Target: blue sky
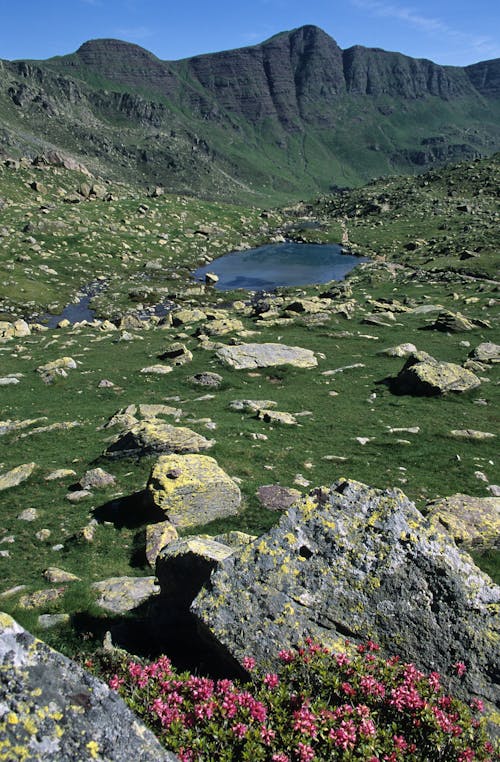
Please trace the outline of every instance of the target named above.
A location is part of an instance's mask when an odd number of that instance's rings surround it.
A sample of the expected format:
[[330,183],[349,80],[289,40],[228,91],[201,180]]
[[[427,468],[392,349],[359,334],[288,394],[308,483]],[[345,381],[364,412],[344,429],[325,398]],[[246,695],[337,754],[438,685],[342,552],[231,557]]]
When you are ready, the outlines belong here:
[[177,0],[0,0],[0,59],[31,58],[39,59],[72,52],[88,39],[108,37],[123,39],[142,45],[163,59],[172,60],[208,52],[256,44],[281,31],[308,24],[320,26],[344,48],[357,44],[399,51],[414,57],[428,58],[441,64],[464,65],[487,59],[500,57],[500,2],[491,0],[337,0]]

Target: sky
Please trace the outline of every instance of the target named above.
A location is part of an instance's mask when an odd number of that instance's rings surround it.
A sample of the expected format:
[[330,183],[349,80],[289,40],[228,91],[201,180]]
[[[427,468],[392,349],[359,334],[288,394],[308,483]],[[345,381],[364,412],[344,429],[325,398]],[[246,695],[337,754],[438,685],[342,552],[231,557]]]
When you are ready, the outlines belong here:
[[495,0],[346,0],[38,0],[0,0],[0,59],[42,59],[73,52],[86,40],[100,38],[117,38],[138,44],[165,60],[175,60],[200,54],[257,44],[279,32],[310,24],[321,27],[344,49],[356,44],[398,51],[413,57],[430,59],[440,64],[462,66],[500,56],[500,3]]

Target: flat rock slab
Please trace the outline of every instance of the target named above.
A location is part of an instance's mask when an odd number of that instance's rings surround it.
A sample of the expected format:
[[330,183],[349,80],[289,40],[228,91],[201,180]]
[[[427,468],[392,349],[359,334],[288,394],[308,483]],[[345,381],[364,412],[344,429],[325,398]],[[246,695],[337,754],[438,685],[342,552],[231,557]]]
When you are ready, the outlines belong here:
[[470,352],[469,357],[481,363],[490,364],[495,364],[500,362],[500,346],[492,342],[485,342],[480,344]]
[[262,670],[274,665],[280,650],[298,644],[308,635],[333,648],[341,648],[346,637],[355,643],[372,637],[387,653],[396,653],[426,671],[436,670],[447,676],[454,675],[453,663],[461,659],[469,669],[460,682],[451,678],[453,690],[464,697],[475,695],[493,704],[500,699],[500,689],[494,681],[498,662],[497,646],[500,629],[498,614],[500,590],[446,534],[434,530],[400,490],[380,491],[356,482],[343,480],[294,504],[271,531],[246,548],[223,561],[190,607],[218,644],[241,663],[244,655],[253,654]]
[[238,511],[241,501],[241,494],[237,485],[219,466],[213,458],[202,455],[189,454],[161,456],[153,468],[148,482],[147,489],[155,505],[159,507],[174,526],[184,528],[205,524],[215,519],[235,515]]
[[179,453],[192,452],[197,453],[213,446],[215,440],[209,440],[185,427],[177,427],[156,419],[152,419],[139,422],[123,433],[105,451],[106,456],[115,457],[135,455],[139,456],[157,453]]
[[250,343],[231,346],[223,346],[218,348],[216,352],[217,357],[224,363],[236,369],[251,369],[288,364],[303,368],[309,368],[317,366],[317,359],[312,351],[304,348],[274,343],[259,344],[255,343]]
[[124,613],[134,609],[146,601],[152,596],[157,594],[159,590],[155,577],[150,576],[148,577],[116,577],[107,579],[93,584],[92,588],[101,594],[96,604],[105,610],[117,613]]
[[500,549],[500,497],[478,497],[461,494],[456,494],[430,503],[426,506],[429,511],[428,517],[432,525],[445,530],[451,535],[457,544],[463,545],[466,549],[485,550],[492,548]]
[[82,667],[35,638],[6,614],[0,614],[0,725],[2,729],[1,759],[12,761],[22,759],[28,762],[73,762],[77,760],[105,760],[109,762],[128,762],[132,759],[136,762],[176,762],[177,758],[163,749],[154,736],[126,706],[122,699],[104,683],[84,671]]

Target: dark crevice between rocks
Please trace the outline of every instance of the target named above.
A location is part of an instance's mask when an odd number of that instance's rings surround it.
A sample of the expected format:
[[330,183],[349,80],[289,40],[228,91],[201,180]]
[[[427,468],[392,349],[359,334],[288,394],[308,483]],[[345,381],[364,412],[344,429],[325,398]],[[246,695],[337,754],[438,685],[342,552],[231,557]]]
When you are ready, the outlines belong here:
[[164,513],[156,506],[152,502],[147,492],[143,490],[128,496],[112,500],[96,508],[93,513],[93,517],[100,523],[107,522],[112,522],[117,529],[126,528],[132,529],[141,527],[147,524],[159,522],[165,519]]

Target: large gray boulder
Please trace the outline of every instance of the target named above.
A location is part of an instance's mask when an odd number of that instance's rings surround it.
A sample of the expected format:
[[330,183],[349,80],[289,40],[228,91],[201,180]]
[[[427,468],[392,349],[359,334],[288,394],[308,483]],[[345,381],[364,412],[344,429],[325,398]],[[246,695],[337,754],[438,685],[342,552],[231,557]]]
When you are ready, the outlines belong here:
[[497,679],[500,590],[447,535],[433,528],[399,489],[381,491],[357,482],[342,480],[294,504],[270,532],[227,559],[212,574],[209,585],[200,592],[190,608],[202,625],[201,629],[240,662],[246,654],[253,655],[262,667],[272,666],[280,649],[296,645],[308,635],[336,649],[346,636],[355,643],[372,637],[387,653],[397,653],[426,671],[437,670],[447,677],[454,674],[453,664],[462,660],[467,666],[466,676],[452,687],[460,695],[477,696],[493,705],[500,697]]
[[27,632],[8,615],[0,613],[0,759],[12,762],[22,759],[26,762],[68,762],[98,760],[109,762],[151,762],[175,762],[177,757],[163,749],[151,732],[134,715],[117,694],[74,662],[53,650]]
[[109,445],[105,452],[108,457],[141,456],[159,453],[182,453],[191,452],[196,453],[214,446],[215,440],[209,440],[186,427],[177,427],[156,419],[148,419],[132,425],[129,429],[118,436],[116,440]]

